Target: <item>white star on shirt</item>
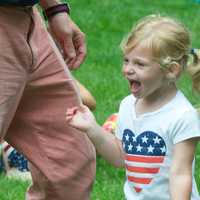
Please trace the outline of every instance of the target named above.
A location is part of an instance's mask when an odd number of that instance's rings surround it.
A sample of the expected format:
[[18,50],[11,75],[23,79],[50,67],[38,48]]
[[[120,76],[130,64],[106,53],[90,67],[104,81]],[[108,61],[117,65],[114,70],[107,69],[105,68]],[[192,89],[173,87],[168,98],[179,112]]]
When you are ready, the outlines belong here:
[[153,153],[154,147],[152,147],[151,145],[146,149],[148,149],[148,153],[151,153],[149,152]]
[[161,139],[156,136],[157,137],[153,138],[154,143],[157,144],[155,143],[159,144]]
[[137,141],[135,136],[132,136],[133,143],[134,142],[136,142]]
[[143,143],[147,143],[148,138],[145,136],[141,138]]
[[136,146],[138,152],[142,152],[141,151],[143,147],[142,146],[141,147],[139,143],[138,146]]
[[128,134],[125,136],[127,142],[128,140],[129,142],[129,135]]
[[160,149],[162,153],[166,152],[166,149],[164,145],[161,149],[160,147]]
[[131,151],[133,147],[134,146],[130,143],[128,146],[128,151]]

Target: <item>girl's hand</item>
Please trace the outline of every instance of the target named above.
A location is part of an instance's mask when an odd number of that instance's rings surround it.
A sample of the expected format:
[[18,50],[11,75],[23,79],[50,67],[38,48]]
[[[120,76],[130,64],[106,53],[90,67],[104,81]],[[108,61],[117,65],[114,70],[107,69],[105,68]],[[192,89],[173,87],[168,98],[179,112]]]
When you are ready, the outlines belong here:
[[96,121],[93,115],[89,109],[86,106],[82,105],[79,107],[75,107],[67,109],[66,115],[66,119],[67,123],[68,123],[75,128],[76,128],[82,131],[88,132],[94,128],[96,124]]

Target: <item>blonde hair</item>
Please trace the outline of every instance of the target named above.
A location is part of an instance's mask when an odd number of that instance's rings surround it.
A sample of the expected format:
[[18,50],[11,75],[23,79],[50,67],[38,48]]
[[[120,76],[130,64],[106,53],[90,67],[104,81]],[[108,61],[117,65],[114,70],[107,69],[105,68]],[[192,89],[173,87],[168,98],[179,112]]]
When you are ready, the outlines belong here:
[[128,53],[132,50],[139,44],[152,50],[152,54],[162,67],[166,67],[173,62],[178,62],[182,67],[186,67],[187,63],[188,55],[190,47],[190,36],[188,31],[183,24],[169,17],[163,17],[159,15],[151,15],[141,19],[133,28],[127,37],[123,40],[121,44],[121,48],[124,54]]
[[192,79],[193,87],[198,92],[200,93],[200,49],[193,49],[191,50],[190,59],[189,58],[188,63],[187,72],[191,75]]

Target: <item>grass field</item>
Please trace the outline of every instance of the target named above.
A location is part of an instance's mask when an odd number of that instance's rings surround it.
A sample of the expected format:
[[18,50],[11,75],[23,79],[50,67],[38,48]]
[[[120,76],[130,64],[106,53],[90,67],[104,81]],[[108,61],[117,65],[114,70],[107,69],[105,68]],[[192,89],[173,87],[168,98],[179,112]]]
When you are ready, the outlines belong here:
[[[86,60],[79,70],[73,72],[74,76],[78,78],[90,90],[97,100],[97,107],[95,111],[95,115],[99,123],[103,123],[110,114],[118,111],[118,107],[121,99],[129,93],[128,86],[121,73],[121,54],[119,46],[121,40],[131,28],[133,23],[143,16],[155,13],[159,13],[172,16],[182,21],[191,30],[192,42],[193,47],[200,47],[200,25],[199,21],[200,15],[200,5],[191,0],[122,0],[106,0],[102,1],[86,0],[70,0],[72,17],[86,34],[88,46],[88,55]],[[96,180],[92,194],[92,200],[123,200],[123,184],[125,177],[124,170],[115,169],[104,161],[98,155],[97,160],[97,171]],[[0,176],[0,200],[22,200],[28,183],[24,183],[17,181],[11,181]],[[192,91],[190,78],[185,74],[178,83],[178,86],[195,106],[200,104],[200,97]],[[196,170],[196,177],[200,191],[200,145],[196,154],[197,161]]]

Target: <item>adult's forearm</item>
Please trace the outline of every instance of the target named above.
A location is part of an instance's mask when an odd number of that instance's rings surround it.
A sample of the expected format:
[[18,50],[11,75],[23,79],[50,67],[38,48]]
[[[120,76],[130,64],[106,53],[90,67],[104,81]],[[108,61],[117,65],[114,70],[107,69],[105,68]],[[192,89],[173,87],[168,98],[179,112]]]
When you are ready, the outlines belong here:
[[192,183],[192,178],[190,174],[186,175],[182,174],[184,175],[172,175],[172,178],[170,178],[170,188],[171,200],[189,200],[191,199]]
[[60,0],[40,0],[40,5],[43,9],[47,9],[48,8],[56,5],[62,3]]

